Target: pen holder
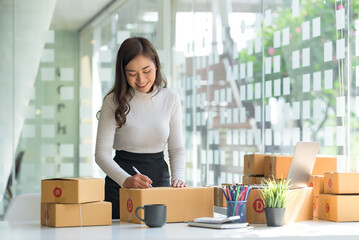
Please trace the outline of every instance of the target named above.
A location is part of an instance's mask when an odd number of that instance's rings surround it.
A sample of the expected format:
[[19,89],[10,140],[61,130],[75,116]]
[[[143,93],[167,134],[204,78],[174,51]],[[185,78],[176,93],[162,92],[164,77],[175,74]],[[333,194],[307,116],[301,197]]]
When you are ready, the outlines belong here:
[[245,223],[246,221],[246,202],[248,201],[227,201],[227,217],[234,216],[240,216],[240,219],[232,221],[233,222],[241,223]]

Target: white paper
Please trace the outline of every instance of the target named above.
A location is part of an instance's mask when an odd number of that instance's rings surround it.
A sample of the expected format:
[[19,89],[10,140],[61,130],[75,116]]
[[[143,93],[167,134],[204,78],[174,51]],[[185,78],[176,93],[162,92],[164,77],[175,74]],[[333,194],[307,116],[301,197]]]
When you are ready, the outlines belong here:
[[55,69],[53,68],[41,68],[41,80],[44,81],[54,81],[55,77]]
[[80,106],[80,118],[83,119],[92,119],[93,115],[92,117],[92,110],[91,106]]
[[273,35],[273,47],[276,48],[280,47],[280,31],[275,31]]
[[337,30],[344,29],[345,27],[345,8],[340,8],[342,9],[336,10],[336,26]]
[[36,134],[36,128],[34,124],[24,124],[22,128],[22,137],[25,138],[35,138]]
[[271,61],[271,57],[266,57],[265,60],[265,74],[271,74],[271,67],[272,69],[271,64],[272,66]]
[[253,77],[253,62],[248,62],[247,65],[247,77],[249,78]]
[[320,17],[316,17],[318,18],[314,18],[312,22],[312,30],[313,38],[321,35],[321,28]]
[[333,56],[332,49],[332,42],[327,42],[325,43],[324,44],[324,62],[332,61]]
[[242,101],[246,100],[246,86],[245,85],[241,85],[240,88],[240,98]]
[[247,87],[247,100],[253,100],[253,84],[248,84]]
[[296,17],[299,16],[299,0],[292,0],[292,17]]
[[293,106],[292,113],[293,119],[296,120],[300,119],[300,103],[298,102],[293,102]]
[[295,50],[297,51],[293,51],[292,54],[292,68],[295,69],[299,68],[299,50]]
[[292,145],[296,145],[299,140],[300,142],[300,129],[298,128],[293,128],[292,131]]
[[244,79],[246,76],[246,71],[245,73],[246,69],[246,64],[245,63],[241,63],[240,66],[240,79]]
[[80,87],[80,98],[81,100],[88,99],[88,100],[92,99],[92,88],[90,87]]
[[289,27],[285,28],[284,27],[282,34],[282,46],[284,46],[288,45],[290,40],[289,35],[290,34],[289,31]]
[[240,119],[240,123],[245,123],[246,121],[246,110],[243,106],[241,109],[240,107],[240,117],[239,115]]
[[333,127],[325,127],[324,130],[324,145],[327,146],[333,146]]
[[74,176],[74,163],[69,163],[65,162],[67,163],[61,163],[60,166],[60,175],[64,177],[70,177]]
[[253,130],[252,129],[248,129],[247,132],[247,145],[253,145]]
[[256,83],[255,84],[255,99],[260,99],[261,97],[261,84],[262,83],[258,82]]
[[310,117],[310,102],[309,100],[305,100],[304,102],[303,100],[303,114],[302,118],[305,119],[309,119]]
[[266,94],[265,97],[267,98],[272,97],[272,81],[270,80],[268,81],[266,81],[266,86],[265,90]]
[[336,116],[339,117],[344,117],[345,115],[345,96],[340,96],[342,97],[337,97],[336,100]]
[[279,79],[275,79],[274,82],[274,96],[276,96],[276,97],[281,95],[281,80]]
[[273,72],[275,73],[280,72],[280,55],[276,55],[275,57],[274,55],[274,65]]
[[60,71],[60,80],[63,81],[73,81],[74,79],[74,69],[72,68],[61,68]]
[[279,131],[274,131],[274,145],[279,146],[281,145],[281,137],[282,139],[281,132]]
[[308,40],[310,37],[310,21],[306,21],[302,23],[302,40],[305,41],[303,40]]
[[269,26],[272,25],[272,14],[271,9],[267,9],[265,12],[265,26]]
[[69,86],[64,86],[60,88],[60,99],[63,100],[73,100],[74,98],[74,88]]
[[54,32],[56,31],[53,30],[48,30],[44,31],[43,37],[44,43],[54,43],[55,41],[55,36]]
[[226,144],[228,145],[232,145],[232,130],[231,129],[227,129],[226,136]]
[[268,146],[272,145],[272,130],[270,129],[265,129],[265,145]]
[[246,130],[242,129],[240,131],[240,145],[246,145]]
[[41,109],[41,117],[44,119],[53,119],[55,116],[55,107],[53,106],[42,106]]
[[233,111],[233,123],[238,123],[239,119],[239,112],[238,108],[234,108]]
[[255,40],[255,53],[257,53],[261,52],[261,46],[262,42],[261,41],[261,37],[257,37]]
[[90,144],[80,144],[79,147],[79,153],[81,158],[88,158],[93,156],[92,149],[92,145]]
[[270,122],[271,120],[271,106],[269,105],[265,105],[265,120],[266,122]]
[[302,86],[303,92],[310,92],[310,74],[303,74],[302,78],[303,82],[302,84],[303,84]]
[[248,55],[252,55],[253,53],[253,40],[248,40],[247,43],[247,53]]
[[303,65],[302,65],[303,67],[310,66],[310,48],[306,48],[304,49],[303,50]]
[[43,49],[41,58],[41,62],[54,62],[55,53],[54,49]]
[[108,82],[112,81],[112,69],[110,68],[100,68],[99,71],[99,77],[100,81]]
[[41,149],[42,149],[41,154],[42,157],[55,157],[56,153],[56,145],[54,144],[42,144]]
[[345,57],[345,39],[343,38],[338,40],[337,39],[336,45],[337,43],[336,48],[336,56],[337,60],[340,59],[346,58]]
[[290,78],[288,77],[284,78],[283,79],[283,95],[289,95],[290,93]]
[[41,137],[44,138],[54,138],[55,136],[55,125],[53,124],[45,124],[41,126]]
[[238,145],[239,141],[239,133],[238,129],[234,129],[233,132],[233,143],[234,145]]
[[313,90],[316,91],[320,91],[321,89],[321,73],[320,71],[318,72],[314,72],[313,75]]
[[336,131],[336,146],[344,146],[345,142],[345,130],[344,126],[337,126]]
[[324,80],[325,80],[324,84],[324,88],[327,89],[332,89],[333,87],[333,70],[331,69],[327,70],[325,70],[324,75]]
[[130,32],[128,31],[117,31],[117,44],[122,44],[124,40],[125,40],[130,37]]
[[261,122],[261,106],[257,106],[259,105],[255,106],[255,121],[257,122]]
[[112,60],[112,52],[109,50],[100,50],[99,53],[99,62],[104,63],[110,63]]

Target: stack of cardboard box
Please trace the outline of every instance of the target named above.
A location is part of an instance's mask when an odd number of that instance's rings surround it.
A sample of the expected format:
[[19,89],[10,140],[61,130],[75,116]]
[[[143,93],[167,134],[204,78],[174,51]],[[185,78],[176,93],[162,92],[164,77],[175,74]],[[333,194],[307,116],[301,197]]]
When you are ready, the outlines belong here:
[[318,196],[324,192],[324,176],[322,175],[312,175],[309,182],[308,187],[312,187],[313,189],[313,218],[318,218],[318,210],[319,212],[318,205]]
[[112,203],[104,201],[104,179],[86,178],[58,178],[56,179],[46,179],[41,181],[41,224],[48,226],[55,227],[85,226],[106,225],[112,225]]
[[357,184],[359,181],[359,173],[344,173],[333,172],[329,173],[324,173],[324,193],[319,195],[318,202],[319,200],[319,218],[326,220],[341,222],[352,221],[359,221],[359,185]]
[[244,174],[242,179],[242,183],[246,185],[262,184],[261,183],[262,179],[264,176],[264,165],[265,159],[269,157],[271,155],[263,154],[250,154],[248,155],[244,155],[244,168],[243,172]]

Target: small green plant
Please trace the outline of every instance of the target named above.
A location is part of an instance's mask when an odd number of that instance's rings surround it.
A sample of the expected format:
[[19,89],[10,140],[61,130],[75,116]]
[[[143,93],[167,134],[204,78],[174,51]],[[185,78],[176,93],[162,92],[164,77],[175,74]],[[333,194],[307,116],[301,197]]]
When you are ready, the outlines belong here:
[[262,184],[267,185],[267,186],[260,189],[260,193],[261,197],[265,204],[267,208],[285,208],[289,202],[288,195],[288,191],[290,187],[289,182],[291,181],[289,180],[282,179],[277,182],[277,180],[273,178],[274,179],[270,179],[262,181]]

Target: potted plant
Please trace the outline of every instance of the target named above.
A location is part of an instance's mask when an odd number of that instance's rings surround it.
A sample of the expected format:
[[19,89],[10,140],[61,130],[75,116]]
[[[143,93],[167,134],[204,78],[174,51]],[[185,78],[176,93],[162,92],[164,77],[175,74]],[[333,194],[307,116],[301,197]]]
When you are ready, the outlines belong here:
[[278,180],[274,179],[270,179],[262,181],[262,184],[268,185],[260,189],[260,193],[261,197],[264,202],[265,206],[265,212],[266,216],[267,226],[281,226],[283,225],[285,209],[289,201],[288,198],[288,191],[290,186],[289,184],[290,180],[280,179],[282,180]]

